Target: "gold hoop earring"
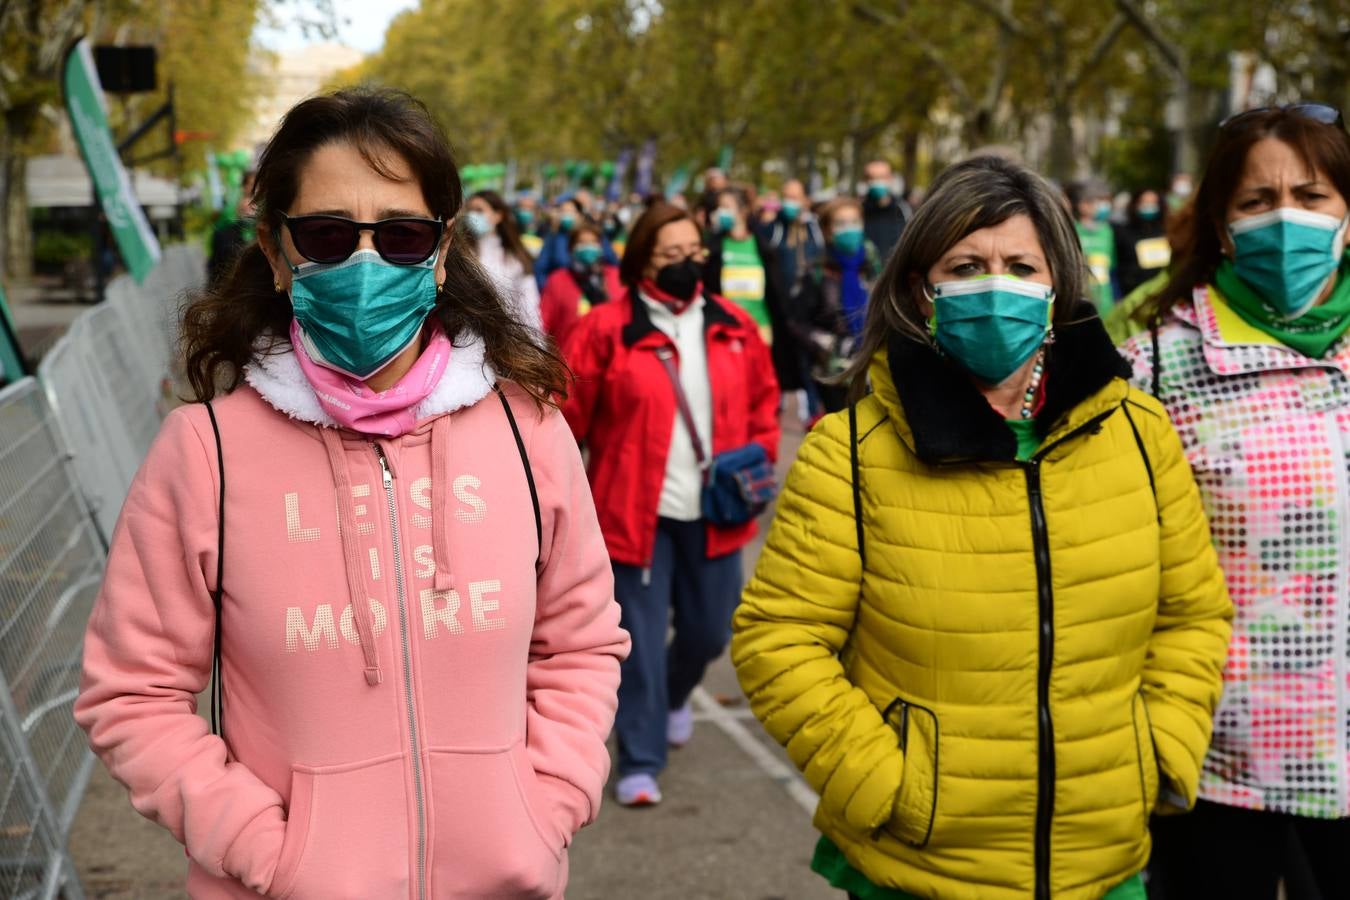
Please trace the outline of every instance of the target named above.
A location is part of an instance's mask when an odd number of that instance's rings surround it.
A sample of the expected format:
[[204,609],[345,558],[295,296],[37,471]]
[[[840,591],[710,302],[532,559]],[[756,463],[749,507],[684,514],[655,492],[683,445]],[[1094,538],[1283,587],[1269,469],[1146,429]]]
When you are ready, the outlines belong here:
[[278,293],[282,293],[282,288],[279,279],[274,279],[274,291]]

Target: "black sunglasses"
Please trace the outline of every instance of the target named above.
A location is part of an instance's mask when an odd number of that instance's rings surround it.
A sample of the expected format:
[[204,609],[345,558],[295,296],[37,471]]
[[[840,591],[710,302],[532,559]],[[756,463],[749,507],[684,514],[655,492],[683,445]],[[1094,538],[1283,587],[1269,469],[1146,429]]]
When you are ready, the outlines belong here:
[[346,260],[356,251],[363,231],[372,231],[375,248],[380,256],[388,262],[400,265],[412,265],[424,262],[435,252],[445,227],[443,220],[411,217],[390,218],[374,222],[360,222],[334,215],[310,215],[293,217],[282,213],[282,219],[289,230],[296,250],[310,262],[330,264]]
[[1325,104],[1308,102],[1277,106],[1271,106],[1242,111],[1224,119],[1218,126],[1222,129],[1252,116],[1278,110],[1286,112],[1324,124],[1345,129],[1343,115],[1339,109]]

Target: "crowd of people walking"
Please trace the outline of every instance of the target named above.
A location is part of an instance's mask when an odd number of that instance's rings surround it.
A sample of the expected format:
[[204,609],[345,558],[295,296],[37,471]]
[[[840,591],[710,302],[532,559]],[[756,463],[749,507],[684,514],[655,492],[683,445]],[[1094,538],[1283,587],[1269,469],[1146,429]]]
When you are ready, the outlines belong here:
[[[1223,121],[1204,171],[1118,195],[1095,179],[1059,187],[1006,155],[977,155],[946,168],[924,192],[905,191],[886,161],[867,163],[858,190],[811,196],[799,179],[762,192],[710,168],[696,197],[463,193],[447,141],[418,102],[399,92],[354,88],[305,100],[287,115],[253,173],[256,232],[184,311],[184,362],[196,401],[171,413],[126,501],[87,638],[77,720],[135,805],[186,845],[192,897],[563,897],[572,837],[598,814],[607,782],[619,805],[660,808],[668,751],[696,737],[690,694],[727,647],[751,709],[819,796],[812,868],[850,898],[1253,898],[1350,897],[1350,633],[1350,289],[1345,252],[1350,209],[1350,138],[1336,109],[1311,103],[1247,111]],[[774,474],[783,415],[797,415],[808,432],[780,490]],[[222,702],[215,727],[193,713],[213,674]],[[763,517],[769,530],[748,582],[741,560]]]

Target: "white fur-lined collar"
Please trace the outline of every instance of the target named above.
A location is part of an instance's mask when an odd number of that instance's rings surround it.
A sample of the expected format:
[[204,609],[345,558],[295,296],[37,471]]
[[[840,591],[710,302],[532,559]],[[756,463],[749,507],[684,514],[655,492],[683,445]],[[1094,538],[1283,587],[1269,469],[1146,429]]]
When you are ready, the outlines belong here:
[[[289,343],[282,340],[270,353],[261,350],[244,370],[244,378],[270,405],[294,419],[322,426],[338,427],[338,423],[322,408]],[[436,387],[417,407],[415,416],[418,421],[470,406],[485,397],[496,382],[495,373],[485,359],[485,344],[478,335],[463,331],[455,340],[448,365]]]

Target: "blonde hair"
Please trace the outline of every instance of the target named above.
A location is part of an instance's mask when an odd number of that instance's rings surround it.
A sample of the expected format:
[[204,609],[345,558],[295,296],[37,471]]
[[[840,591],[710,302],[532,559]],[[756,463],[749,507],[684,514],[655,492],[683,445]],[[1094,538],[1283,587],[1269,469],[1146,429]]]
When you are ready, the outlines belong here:
[[850,395],[856,399],[865,394],[868,369],[872,358],[895,333],[922,344],[931,341],[923,309],[926,274],[952,246],[973,232],[998,225],[1015,215],[1027,215],[1034,225],[1049,267],[1056,296],[1053,315],[1055,324],[1064,323],[1084,293],[1087,271],[1077,234],[1055,188],[1035,172],[1017,162],[994,156],[971,158],[948,168],[935,180],[925,200],[908,223],[870,296],[860,346],[848,369],[836,380],[851,385]]

